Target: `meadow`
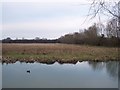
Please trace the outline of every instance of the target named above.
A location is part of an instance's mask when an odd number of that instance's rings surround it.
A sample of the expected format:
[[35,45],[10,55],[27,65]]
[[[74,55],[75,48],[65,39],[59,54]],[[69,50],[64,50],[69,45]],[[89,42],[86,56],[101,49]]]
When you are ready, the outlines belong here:
[[105,61],[114,60],[118,60],[118,48],[114,47],[105,47],[95,46],[83,45],[65,44],[57,44],[59,43],[53,44],[34,44],[36,43],[30,44],[25,44],[17,43],[19,44],[14,43],[8,44],[7,43],[5,44],[6,43],[2,44],[2,62],[5,63],[3,62],[13,63],[17,61],[24,62],[35,62],[46,63],[50,64],[56,62],[56,61],[62,64],[63,63],[76,63],[78,61]]

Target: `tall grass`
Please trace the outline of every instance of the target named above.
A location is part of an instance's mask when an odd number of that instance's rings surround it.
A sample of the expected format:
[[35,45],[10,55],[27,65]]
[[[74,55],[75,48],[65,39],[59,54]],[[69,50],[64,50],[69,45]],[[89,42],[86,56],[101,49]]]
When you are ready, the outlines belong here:
[[79,61],[88,60],[96,60],[100,61],[113,60],[117,60],[118,58],[118,48],[102,47],[93,46],[83,45],[79,45],[63,44],[2,44],[2,54],[3,60],[26,60],[30,61],[34,60],[43,61],[50,60],[63,61],[65,62],[73,60]]

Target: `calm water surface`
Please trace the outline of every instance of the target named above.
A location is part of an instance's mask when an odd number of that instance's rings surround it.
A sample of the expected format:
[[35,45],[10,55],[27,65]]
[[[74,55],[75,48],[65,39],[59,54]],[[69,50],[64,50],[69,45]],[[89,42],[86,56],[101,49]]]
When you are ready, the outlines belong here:
[[2,89],[2,66],[0,62],[0,90]]
[[[3,88],[117,88],[118,86],[118,64],[117,62],[113,62],[109,61],[111,62],[80,62],[82,63],[78,62],[77,64],[62,64],[62,65],[56,62],[56,63],[50,65],[38,63],[23,63],[17,62],[13,64],[3,64],[2,67],[2,73],[3,77],[2,84]],[[30,69],[30,73],[26,71]]]

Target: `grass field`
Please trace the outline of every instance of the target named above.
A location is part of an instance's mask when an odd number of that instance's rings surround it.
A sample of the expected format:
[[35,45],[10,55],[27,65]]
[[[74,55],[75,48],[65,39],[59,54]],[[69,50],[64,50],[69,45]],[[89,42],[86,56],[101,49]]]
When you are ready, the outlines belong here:
[[2,58],[3,62],[14,62],[19,61],[24,62],[32,62],[36,61],[44,63],[55,63],[53,62],[57,61],[61,63],[76,63],[78,61],[89,61],[87,60],[99,61],[116,60],[118,59],[118,48],[106,47],[89,46],[85,45],[78,45],[62,44],[2,44]]

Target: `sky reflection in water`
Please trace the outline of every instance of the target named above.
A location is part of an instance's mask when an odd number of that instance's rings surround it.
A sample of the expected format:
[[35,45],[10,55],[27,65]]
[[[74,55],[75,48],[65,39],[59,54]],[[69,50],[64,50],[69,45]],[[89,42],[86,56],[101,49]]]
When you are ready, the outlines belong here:
[[[117,88],[118,86],[118,62],[115,62],[111,61],[109,62],[80,62],[82,63],[78,62],[77,64],[62,64],[62,65],[56,62],[56,63],[50,65],[38,63],[31,63],[33,64],[27,63],[23,63],[17,62],[13,64],[4,64],[2,65],[3,73],[3,88]],[[27,73],[27,70],[30,70],[30,73]]]

